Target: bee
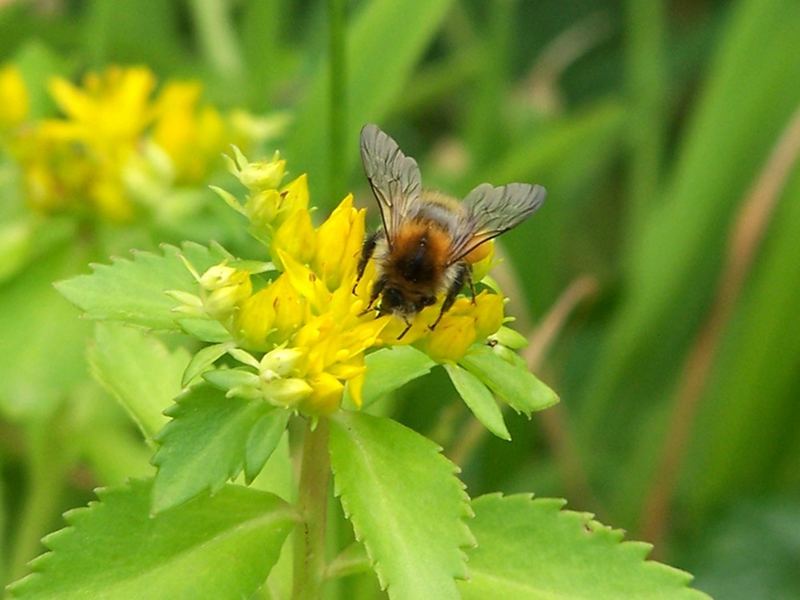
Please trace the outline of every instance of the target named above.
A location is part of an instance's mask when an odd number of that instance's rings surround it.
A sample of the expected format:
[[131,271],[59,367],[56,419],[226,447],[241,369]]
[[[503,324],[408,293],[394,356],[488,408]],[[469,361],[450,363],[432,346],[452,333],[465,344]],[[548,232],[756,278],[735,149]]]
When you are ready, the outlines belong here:
[[485,183],[476,187],[460,202],[452,198],[422,189],[420,171],[415,160],[405,155],[393,139],[373,124],[366,124],[361,131],[360,148],[364,171],[380,210],[382,227],[365,238],[358,265],[356,284],[361,280],[369,260],[374,257],[376,265],[376,275],[365,312],[370,311],[380,296],[379,314],[393,314],[405,321],[406,327],[397,339],[402,338],[411,327],[411,319],[424,308],[436,304],[438,295],[445,294],[437,319],[428,327],[433,330],[455,301],[458,294],[465,285],[469,285],[474,303],[475,296],[471,265],[480,258],[478,250],[483,244],[518,225],[540,207],[546,196],[546,189],[539,185],[513,183],[498,187]]

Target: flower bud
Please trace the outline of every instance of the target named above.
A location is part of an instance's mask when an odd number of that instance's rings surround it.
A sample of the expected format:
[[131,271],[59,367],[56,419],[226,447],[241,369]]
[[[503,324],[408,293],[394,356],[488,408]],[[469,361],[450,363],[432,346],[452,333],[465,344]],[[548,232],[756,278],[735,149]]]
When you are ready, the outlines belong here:
[[238,148],[234,147],[234,158],[228,161],[229,170],[238,178],[240,182],[252,192],[256,192],[278,188],[285,174],[286,161],[279,158],[277,151],[270,161],[249,161]]
[[207,291],[212,291],[230,285],[232,280],[237,273],[235,268],[229,267],[224,264],[219,264],[211,267],[203,273],[199,281],[200,285]]
[[243,272],[243,277],[239,278],[235,283],[215,290],[205,299],[204,306],[207,313],[214,318],[222,318],[232,313],[234,309],[251,295],[252,291],[252,286],[249,276]]
[[301,349],[295,348],[278,348],[264,355],[260,362],[260,375],[264,381],[270,381],[279,378],[283,378],[289,375],[294,371],[305,354]]
[[293,407],[313,393],[312,387],[304,379],[296,378],[288,378],[286,379],[277,379],[263,383],[262,390],[266,400],[273,404],[289,408]]
[[245,203],[244,210],[246,215],[254,227],[258,230],[270,230],[276,221],[280,209],[281,197],[278,191],[274,189],[268,189],[259,191],[250,195]]
[[252,285],[249,274],[245,271],[232,268],[220,263],[210,268],[200,277],[199,282],[203,289],[210,292],[204,299],[204,307],[208,315],[214,318],[223,318],[231,313],[236,307],[247,299],[252,293]]

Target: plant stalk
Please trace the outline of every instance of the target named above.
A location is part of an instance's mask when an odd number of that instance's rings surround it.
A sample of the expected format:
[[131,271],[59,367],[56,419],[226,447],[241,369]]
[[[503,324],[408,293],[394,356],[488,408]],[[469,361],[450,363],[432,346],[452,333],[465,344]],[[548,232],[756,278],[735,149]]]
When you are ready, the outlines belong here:
[[13,581],[28,573],[27,563],[43,550],[40,540],[48,531],[57,514],[65,475],[71,459],[65,457],[64,450],[53,432],[52,424],[49,420],[35,422],[26,433],[28,445],[28,492],[10,556],[10,562],[8,570],[9,581]]
[[329,40],[329,71],[330,135],[329,139],[330,169],[330,183],[332,192],[337,200],[343,195],[346,183],[344,160],[346,154],[347,108],[346,89],[347,85],[345,4],[343,0],[328,0]]
[[229,3],[222,0],[193,0],[190,4],[197,31],[198,38],[205,56],[218,74],[225,79],[232,80],[240,79],[244,73],[244,67],[237,37],[231,20]]
[[304,437],[298,499],[298,508],[302,518],[296,531],[293,579],[293,600],[315,600],[320,598],[326,569],[325,552],[325,539],[328,503],[328,488],[330,476],[330,459],[328,451],[329,427],[327,419],[320,418],[315,429],[309,424]]
[[632,109],[629,145],[630,157],[629,191],[631,197],[628,233],[636,232],[647,219],[650,211],[655,204],[659,185],[663,149],[665,144],[665,115],[666,71],[664,46],[665,28],[665,9],[663,0],[628,0],[627,5],[627,83]]

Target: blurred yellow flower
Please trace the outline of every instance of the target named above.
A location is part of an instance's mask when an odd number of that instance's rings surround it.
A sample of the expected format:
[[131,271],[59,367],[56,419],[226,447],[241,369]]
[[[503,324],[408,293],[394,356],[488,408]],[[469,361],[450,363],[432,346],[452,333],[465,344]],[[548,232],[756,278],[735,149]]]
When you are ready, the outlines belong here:
[[0,68],[0,133],[21,124],[28,117],[29,105],[28,92],[21,74],[17,68],[12,65],[7,65]]
[[49,87],[53,98],[67,118],[46,121],[41,125],[56,138],[61,137],[67,140],[84,142],[91,151],[106,154],[98,159],[114,160],[134,149],[133,145],[155,116],[151,98],[156,85],[155,77],[148,69],[141,67],[124,68],[112,67],[102,73],[89,73],[84,78],[82,87],[78,87],[65,79],[57,77],[52,80]]
[[[19,73],[12,66],[0,69],[0,132],[7,136],[6,144],[13,158],[20,164],[26,198],[34,209],[47,213],[68,211],[95,213],[112,221],[125,221],[134,218],[139,204],[157,208],[169,186],[201,183],[221,161],[220,156],[230,142],[245,143],[255,138],[246,136],[241,124],[250,122],[255,127],[261,124],[244,119],[240,111],[225,116],[214,107],[200,104],[201,86],[194,82],[168,82],[159,95],[155,94],[157,83],[155,75],[147,68],[113,66],[100,73],[87,73],[79,86],[61,77],[51,79],[48,90],[63,116],[28,122],[27,90]],[[146,185],[156,177],[160,185]]]
[[203,86],[194,82],[172,82],[165,86],[154,108],[156,117],[152,139],[170,156],[177,183],[194,183],[203,181],[224,150],[227,144],[233,141],[231,131],[220,112],[212,106],[199,106]]

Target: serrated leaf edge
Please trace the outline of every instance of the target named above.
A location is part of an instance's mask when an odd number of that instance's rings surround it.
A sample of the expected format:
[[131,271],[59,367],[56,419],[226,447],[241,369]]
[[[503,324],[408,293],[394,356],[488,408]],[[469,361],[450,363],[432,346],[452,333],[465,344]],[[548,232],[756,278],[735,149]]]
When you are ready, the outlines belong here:
[[[458,552],[462,560],[464,572],[453,574],[454,580],[469,580],[468,565],[469,558],[464,549],[477,547],[477,541],[466,520],[474,518],[475,514],[471,505],[471,499],[466,491],[466,486],[457,475],[462,472],[460,467],[451,461],[442,453],[443,448],[426,438],[437,459],[448,465],[458,484],[462,513],[459,518],[463,540],[458,544]],[[381,591],[388,591],[391,585],[381,567],[381,563],[374,555],[370,542],[364,537],[364,533],[350,510],[347,492],[339,482],[332,460],[331,465],[334,483],[334,494],[340,501],[345,517],[352,524],[355,540],[364,546],[371,567],[377,576]]]
[[614,528],[597,521],[593,513],[569,510],[562,508],[567,504],[567,500],[559,498],[538,498],[532,493],[525,493],[505,495],[501,491],[482,495],[472,500],[472,504],[480,503],[485,500],[498,498],[502,500],[518,501],[522,500],[539,506],[548,508],[558,518],[576,521],[590,535],[604,538],[616,547],[617,551],[622,551],[640,559],[644,568],[670,573],[675,577],[676,585],[681,578],[683,587],[697,593],[699,597],[707,597],[702,591],[688,587],[694,579],[693,575],[683,570],[652,559],[647,558],[653,548],[652,544],[636,540],[624,540],[625,533],[624,529]]
[[[160,254],[153,251],[133,248],[129,250],[131,257],[122,257],[115,255],[110,256],[107,262],[91,262],[87,264],[91,272],[73,275],[67,278],[55,281],[51,284],[60,294],[64,298],[81,312],[80,318],[100,321],[105,320],[121,321],[125,322],[125,319],[113,319],[103,316],[93,316],[88,314],[86,310],[71,298],[69,294],[64,292],[64,285],[72,281],[95,275],[114,268],[117,264],[126,263],[133,263],[151,258],[158,259],[174,257],[191,250],[203,250],[213,256],[215,252],[225,251],[223,247],[215,242],[207,246],[191,241],[185,241],[179,246],[166,243],[159,244]],[[136,323],[127,323],[148,331],[163,331],[168,329],[157,327],[149,327]],[[175,326],[182,331],[177,321],[180,315],[176,314]],[[168,290],[164,290],[165,295]]]
[[[131,491],[138,485],[146,485],[154,480],[138,479],[128,479],[124,484],[113,486],[104,486],[93,489],[96,499],[90,501],[84,506],[67,510],[61,514],[66,525],[61,528],[42,537],[41,542],[46,551],[28,561],[29,573],[17,580],[11,582],[5,587],[6,591],[11,593],[12,598],[17,597],[14,593],[16,589],[22,587],[27,580],[36,575],[43,575],[41,566],[51,560],[51,555],[59,551],[57,544],[59,539],[76,531],[84,518],[89,516],[93,509],[102,505],[105,499],[111,494]],[[294,506],[275,496],[285,504],[283,511],[289,519],[297,524],[303,519]]]
[[[151,517],[184,504],[205,493],[213,495],[245,470],[246,444],[241,455],[241,459],[231,465],[225,479],[214,484],[205,486],[190,497],[179,502],[161,506],[156,502],[155,487],[161,465],[159,458],[163,450],[163,437],[167,434],[170,427],[175,421],[174,413],[180,409],[180,400],[192,392],[194,388],[190,387],[181,392],[175,399],[174,403],[164,410],[163,414],[171,419],[153,438],[158,447],[149,462],[158,469],[156,474],[151,492]],[[251,399],[248,403],[248,408],[254,410],[259,407],[253,406],[258,402]]]

